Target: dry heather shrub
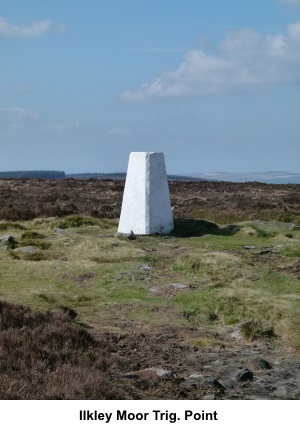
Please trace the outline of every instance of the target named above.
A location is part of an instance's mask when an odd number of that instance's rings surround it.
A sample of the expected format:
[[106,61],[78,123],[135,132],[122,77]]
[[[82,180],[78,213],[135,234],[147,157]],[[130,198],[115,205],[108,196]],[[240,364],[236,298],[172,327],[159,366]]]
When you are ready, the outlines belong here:
[[0,301],[0,339],[2,359],[0,363],[0,399],[123,399],[127,397],[124,389],[111,382],[110,374],[106,370],[111,365],[105,364],[109,358],[108,345],[98,343],[88,331],[71,323],[67,313],[35,312],[23,306],[10,304]]
[[[178,396],[178,389],[176,380],[159,380],[147,383],[124,378],[124,373],[134,370],[140,365],[140,361],[145,355],[124,357],[123,349],[127,346],[131,349],[137,347],[136,339],[133,334],[128,334],[124,345],[123,338],[119,335],[108,333],[98,333],[96,340],[87,330],[70,321],[72,317],[65,307],[57,312],[35,312],[26,307],[0,301],[0,339],[1,351],[0,370],[0,398],[4,400],[9,399],[44,399],[109,400],[120,399],[124,400],[135,399],[170,399]],[[142,352],[148,345],[149,339],[139,338],[144,341]]]

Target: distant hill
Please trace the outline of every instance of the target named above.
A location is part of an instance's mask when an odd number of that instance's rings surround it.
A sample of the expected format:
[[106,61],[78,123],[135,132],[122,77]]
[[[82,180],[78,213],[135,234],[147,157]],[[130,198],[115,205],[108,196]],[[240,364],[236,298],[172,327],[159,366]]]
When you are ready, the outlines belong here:
[[6,178],[10,179],[17,178],[22,178],[43,179],[64,179],[65,177],[65,172],[63,171],[8,171],[4,172],[0,172],[0,178]]
[[[114,173],[80,173],[68,174],[67,173],[66,178],[82,179],[109,179],[125,181],[126,177],[126,173],[124,172],[118,172]],[[189,176],[172,175],[168,175],[168,179],[176,181],[176,180],[181,181],[199,181],[203,179],[199,178],[196,178]]]
[[222,181],[235,182],[258,182],[274,184],[300,184],[300,173],[293,173],[281,171],[268,171],[266,172],[253,173],[251,172],[240,173],[220,172],[210,172],[191,174],[191,176],[196,177],[200,177],[206,180]]
[[[194,182],[203,181],[220,181],[241,183],[246,182],[258,182],[270,184],[300,184],[300,173],[293,173],[281,171],[270,171],[257,173],[249,172],[239,172],[235,173],[229,172],[207,172],[182,175],[168,175],[168,179],[172,181],[190,181]],[[66,179],[70,178],[79,179],[108,179],[125,181],[126,177],[126,172],[102,173],[77,173],[67,174],[63,171],[44,171],[12,171],[0,172],[0,178],[6,178],[10,179],[15,178],[55,179]]]

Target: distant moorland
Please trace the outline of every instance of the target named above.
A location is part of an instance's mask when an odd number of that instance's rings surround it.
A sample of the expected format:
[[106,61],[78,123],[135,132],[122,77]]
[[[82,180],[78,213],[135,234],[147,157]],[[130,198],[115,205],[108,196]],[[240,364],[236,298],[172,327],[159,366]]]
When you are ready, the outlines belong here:
[[[179,181],[221,181],[238,183],[249,182],[257,182],[273,184],[300,184],[300,173],[294,173],[279,171],[270,171],[266,172],[242,172],[238,173],[222,172],[189,173],[185,175],[168,175],[168,180]],[[0,172],[0,178],[27,178],[50,179],[62,179],[66,178],[83,179],[110,179],[124,181],[126,178],[126,172],[96,173],[75,173],[67,174],[63,171],[41,171],[12,171]]]

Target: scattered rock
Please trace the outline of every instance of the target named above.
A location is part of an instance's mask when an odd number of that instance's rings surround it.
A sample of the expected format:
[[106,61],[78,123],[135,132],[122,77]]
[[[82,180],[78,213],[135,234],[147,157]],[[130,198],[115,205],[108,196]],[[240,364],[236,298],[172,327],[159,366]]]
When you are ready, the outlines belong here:
[[242,339],[243,337],[241,330],[239,328],[237,329],[232,333],[231,334],[230,336],[235,339]]
[[11,238],[15,238],[11,235],[9,234],[7,235],[1,236],[0,239],[0,243],[4,243],[5,242]]
[[240,381],[245,381],[252,380],[254,375],[253,376],[253,372],[247,368],[244,368],[235,374],[236,379]]
[[55,233],[60,234],[69,234],[69,232],[68,232],[64,229],[57,227],[56,227],[53,229]]
[[206,383],[211,386],[219,389],[226,390],[227,388],[226,386],[221,383],[221,382],[214,378],[210,376],[208,376],[203,378]]
[[2,248],[7,247],[4,249],[13,249],[17,246],[17,242],[14,236],[7,234],[9,235],[5,235],[1,237],[0,238],[0,246],[4,247]]
[[227,389],[232,389],[234,386],[232,382],[228,380],[219,380],[219,383],[222,385]]
[[181,388],[187,388],[185,389],[193,388],[197,388],[198,384],[198,381],[195,379],[188,379],[184,381],[180,384]]
[[204,379],[204,377],[200,374],[199,374],[195,373],[197,374],[192,374],[188,377],[191,379],[197,379],[201,378]]
[[292,223],[288,223],[276,221],[265,221],[255,220],[250,223],[256,227],[257,227],[266,231],[289,231],[298,230],[299,228],[296,224]]
[[136,240],[137,238],[133,231],[131,229],[131,232],[127,235],[127,239],[130,240]]
[[38,252],[39,252],[39,248],[38,248],[35,246],[27,246],[23,247],[19,247],[14,249],[13,251],[16,252],[21,252],[31,254]]
[[173,376],[173,372],[160,368],[147,368],[142,370],[126,373],[124,376],[131,379],[135,379],[146,380],[160,378],[169,378]]
[[215,394],[209,394],[211,395],[207,395],[203,397],[203,400],[215,400]]
[[146,265],[140,265],[138,268],[142,270],[149,271],[153,270],[152,269],[150,266]]
[[187,286],[179,283],[171,283],[167,285],[175,289],[181,289],[188,288]]
[[265,249],[264,249],[258,252],[258,254],[263,254],[274,253],[278,253],[278,251],[271,248],[267,248]]

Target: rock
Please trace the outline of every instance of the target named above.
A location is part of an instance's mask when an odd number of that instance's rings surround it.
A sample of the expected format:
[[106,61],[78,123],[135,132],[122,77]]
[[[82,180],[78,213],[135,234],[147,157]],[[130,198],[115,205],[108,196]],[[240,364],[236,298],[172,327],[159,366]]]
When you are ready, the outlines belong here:
[[219,383],[223,385],[226,389],[232,389],[233,387],[233,383],[231,381],[227,380],[219,380]]
[[263,254],[274,253],[278,253],[278,251],[270,248],[265,248],[267,249],[264,249],[258,252],[258,254]]
[[187,286],[179,283],[171,283],[167,285],[176,289],[179,289],[188,288]]
[[13,238],[13,236],[9,234],[7,235],[1,236],[0,239],[0,243],[3,242],[5,242],[11,238]]
[[199,374],[195,373],[197,374],[192,374],[188,377],[191,379],[197,379],[201,378],[204,379],[204,377],[200,374]]
[[198,381],[195,379],[188,379],[184,381],[180,384],[181,388],[185,388],[189,389],[190,388],[197,388],[198,384]]
[[137,238],[133,231],[131,229],[131,232],[127,235],[127,239],[130,240],[136,240]]
[[214,378],[210,376],[206,376],[208,377],[204,377],[204,381],[209,385],[214,387],[217,388],[225,390],[227,389],[227,387],[221,383],[221,382]]
[[142,370],[126,373],[124,376],[127,378],[134,379],[147,380],[159,378],[166,379],[164,378],[169,378],[173,376],[173,372],[160,368],[147,368]]
[[230,336],[235,339],[242,339],[243,337],[241,330],[239,328],[235,330]]
[[14,251],[15,252],[21,252],[31,254],[35,253],[39,251],[39,250],[40,249],[35,246],[26,246],[24,247],[15,248]]
[[140,265],[138,268],[142,270],[149,271],[153,270],[152,269],[150,266],[146,265]]
[[204,395],[203,400],[215,400],[215,394],[210,394],[205,396]]
[[245,249],[250,250],[256,249],[256,246],[252,245],[246,245],[242,247]]
[[150,368],[147,370],[151,370],[155,372],[157,376],[162,377],[160,378],[165,378],[170,377],[174,374],[172,373],[174,372],[170,371],[160,368]]
[[60,234],[65,234],[67,233],[66,230],[58,227],[56,227],[53,229],[55,233]]
[[272,232],[275,231],[279,232],[284,231],[291,231],[298,230],[299,228],[296,224],[292,223],[288,223],[276,221],[265,221],[255,220],[250,223],[253,225],[268,232]]
[[6,246],[6,249],[13,249],[16,247],[17,243],[17,242],[14,236],[8,234],[0,237],[0,246]]
[[244,368],[235,374],[236,379],[240,381],[243,381],[252,380],[254,375],[253,376],[253,372],[247,368]]

